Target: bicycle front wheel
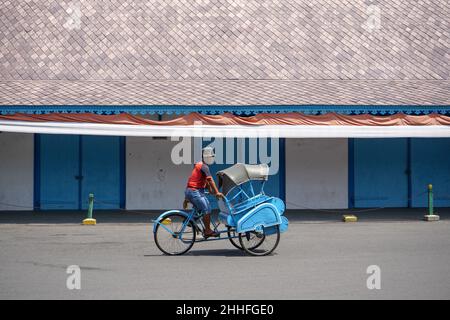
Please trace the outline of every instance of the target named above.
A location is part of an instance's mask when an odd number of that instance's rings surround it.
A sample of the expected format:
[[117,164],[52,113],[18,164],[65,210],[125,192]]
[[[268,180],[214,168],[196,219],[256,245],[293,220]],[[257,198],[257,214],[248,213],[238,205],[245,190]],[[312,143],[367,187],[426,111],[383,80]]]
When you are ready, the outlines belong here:
[[196,238],[196,229],[194,223],[191,221],[187,221],[188,218],[180,214],[173,213],[167,216],[156,226],[154,234],[154,239],[157,246],[164,254],[171,255],[181,255],[189,251],[192,247]]

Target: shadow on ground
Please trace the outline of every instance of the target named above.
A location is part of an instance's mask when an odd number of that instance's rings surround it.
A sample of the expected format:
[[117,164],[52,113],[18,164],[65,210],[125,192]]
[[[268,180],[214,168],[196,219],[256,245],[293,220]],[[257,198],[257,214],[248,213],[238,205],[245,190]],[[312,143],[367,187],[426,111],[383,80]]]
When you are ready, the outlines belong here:
[[[319,211],[313,210],[287,210],[286,215],[291,223],[319,223],[338,222],[342,220],[342,215],[347,214],[355,214],[360,222],[379,221],[420,221],[427,212],[426,208],[387,208],[374,210],[366,209],[321,210]],[[82,220],[86,217],[86,211],[2,211],[0,214],[0,224],[81,224]],[[94,211],[94,218],[96,218],[98,224],[145,223],[143,224],[151,223],[162,211],[142,211],[138,212],[119,210],[120,211],[102,210]],[[450,208],[435,208],[436,214],[440,215],[441,220],[447,220],[450,216]]]
[[[243,251],[236,249],[195,249],[195,247],[190,251],[184,255],[187,256],[212,256],[233,257],[241,257],[250,256],[247,254]],[[143,255],[146,257],[170,257],[161,253],[160,253],[156,254]]]

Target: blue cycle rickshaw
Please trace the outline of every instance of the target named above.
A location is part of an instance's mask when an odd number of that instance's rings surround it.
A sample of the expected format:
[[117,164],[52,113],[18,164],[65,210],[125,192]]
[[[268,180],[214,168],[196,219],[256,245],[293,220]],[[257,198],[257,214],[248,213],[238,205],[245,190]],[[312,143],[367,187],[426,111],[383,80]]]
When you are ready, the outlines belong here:
[[[251,255],[260,256],[267,255],[273,252],[279,243],[281,233],[285,232],[288,227],[288,220],[283,214],[285,210],[285,204],[281,199],[264,194],[264,185],[268,178],[269,169],[267,165],[250,165],[238,163],[224,170],[217,172],[219,187],[224,195],[223,199],[218,200],[219,215],[218,220],[212,222],[215,231],[221,235],[217,238],[197,239],[198,235],[203,234],[205,228],[202,219],[202,215],[194,208],[189,212],[178,210],[171,210],[163,213],[154,221],[153,232],[156,245],[164,253],[170,255],[180,255],[189,251],[195,242],[201,242],[223,240],[228,240],[237,248]],[[260,181],[260,186],[256,190],[254,181]],[[225,226],[220,230],[220,223]]]

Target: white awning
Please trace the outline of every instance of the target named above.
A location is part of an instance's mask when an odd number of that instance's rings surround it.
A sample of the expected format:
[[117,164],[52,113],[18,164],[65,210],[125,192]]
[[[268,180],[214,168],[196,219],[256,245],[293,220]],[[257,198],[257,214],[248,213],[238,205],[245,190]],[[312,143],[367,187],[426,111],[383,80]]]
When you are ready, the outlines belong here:
[[141,125],[83,123],[14,121],[5,120],[0,122],[0,131],[6,132],[57,134],[97,135],[110,136],[133,136],[152,137],[181,136],[204,137],[274,137],[297,138],[388,138],[411,137],[450,137],[450,126],[442,125],[423,125],[419,126],[411,125],[381,126],[326,125],[261,125],[257,126],[233,125],[209,125],[163,126]]

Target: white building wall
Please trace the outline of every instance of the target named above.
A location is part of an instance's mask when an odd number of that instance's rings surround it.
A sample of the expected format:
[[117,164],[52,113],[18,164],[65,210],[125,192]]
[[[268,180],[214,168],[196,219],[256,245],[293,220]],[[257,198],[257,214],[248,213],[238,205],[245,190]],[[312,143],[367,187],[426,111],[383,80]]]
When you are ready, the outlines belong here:
[[126,142],[126,208],[130,210],[149,209],[172,209],[181,208],[184,197],[184,192],[188,178],[192,170],[192,165],[175,165],[171,160],[171,153],[173,146],[178,142],[173,142],[169,140],[155,140],[150,137],[127,137]]
[[287,209],[293,209],[305,207],[319,209],[348,208],[348,139],[286,139],[286,193]]
[[[33,134],[12,133],[1,132],[0,135],[0,210],[33,210],[33,183],[34,179],[33,174],[34,152],[34,138]],[[4,203],[19,206],[17,207],[5,205]]]

